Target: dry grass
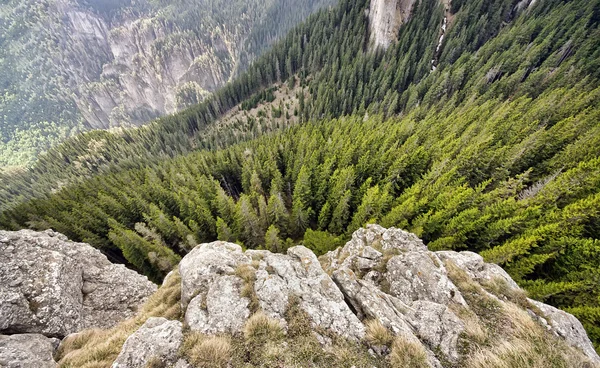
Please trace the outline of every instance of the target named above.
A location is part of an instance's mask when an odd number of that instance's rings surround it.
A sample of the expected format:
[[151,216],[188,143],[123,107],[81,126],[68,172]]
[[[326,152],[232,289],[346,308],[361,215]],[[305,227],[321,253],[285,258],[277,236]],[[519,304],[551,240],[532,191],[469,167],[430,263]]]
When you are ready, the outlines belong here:
[[196,367],[209,368],[226,368],[231,360],[232,350],[231,338],[225,335],[213,336],[208,336],[195,332],[191,332],[185,336],[183,345],[180,351],[180,355],[184,357],[191,364]]
[[[236,336],[232,339],[233,357],[230,363],[230,367],[320,367],[345,368],[353,366],[359,368],[386,367],[385,361],[381,358],[371,356],[365,346],[353,341],[349,341],[311,326],[310,317],[303,311],[297,298],[291,297],[289,303],[288,308],[285,314],[287,325],[287,334],[285,334],[279,322],[266,316],[261,312],[256,313],[247,323],[241,336]],[[316,333],[331,341],[331,346],[322,346],[317,337]]]
[[164,317],[168,319],[179,319],[181,314],[180,306],[181,292],[179,272],[175,271],[166,284],[153,294],[135,317],[125,321],[110,329],[105,330],[97,329],[86,330],[66,338],[60,345],[55,357],[60,367],[103,368],[109,368],[120,352],[126,339],[134,332],[150,317]]
[[450,279],[457,287],[460,291],[463,297],[471,309],[477,316],[484,326],[492,330],[491,333],[495,333],[495,329],[503,325],[502,320],[506,318],[502,311],[502,306],[501,302],[485,291],[481,285],[473,280],[468,274],[454,263],[448,260],[444,263]]
[[389,357],[391,366],[394,368],[429,368],[429,366],[426,353],[423,346],[409,341],[405,338],[399,336],[394,339]]
[[144,368],[166,368],[166,363],[161,360],[160,358],[156,357],[152,357],[146,364]]
[[249,318],[244,327],[243,332],[246,342],[253,345],[259,344],[263,344],[270,341],[273,342],[279,341],[283,338],[285,334],[280,322],[267,316],[261,310]]
[[[471,309],[455,306],[451,309],[465,322],[465,332],[463,336],[463,357],[461,366],[468,368],[564,368],[570,367],[581,368],[592,366],[583,353],[567,345],[565,341],[552,335],[526,312],[527,308],[532,309],[525,293],[511,288],[504,280],[497,279],[484,283],[483,287],[474,281],[461,269],[451,262],[445,262],[449,277],[459,289]],[[494,296],[505,301],[500,303]]]
[[251,313],[258,311],[259,307],[259,301],[254,289],[254,285],[256,278],[256,269],[250,265],[246,264],[242,264],[237,267],[235,271],[235,275],[239,277],[244,281],[244,285],[241,291],[240,295],[249,299],[250,301],[248,308],[250,309]]
[[492,346],[478,349],[466,361],[466,368],[578,368],[593,367],[592,363],[580,352],[569,346],[563,341],[551,335],[530,317],[528,313],[515,304],[507,302],[504,312],[511,317],[511,322],[507,329],[508,336],[495,342]]
[[365,339],[368,344],[372,346],[384,346],[391,347],[394,337],[390,331],[384,326],[382,324],[379,320],[373,319],[365,321],[366,330],[366,334]]

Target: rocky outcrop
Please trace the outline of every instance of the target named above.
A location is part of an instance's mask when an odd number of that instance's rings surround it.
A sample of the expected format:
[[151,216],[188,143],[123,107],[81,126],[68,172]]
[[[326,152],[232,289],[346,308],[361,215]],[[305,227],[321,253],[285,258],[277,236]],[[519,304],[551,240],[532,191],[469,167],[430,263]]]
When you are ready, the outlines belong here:
[[133,334],[125,341],[121,352],[111,368],[144,368],[149,366],[152,361],[159,361],[164,366],[169,366],[177,361],[177,353],[183,341],[182,324],[177,321],[170,321],[164,318],[151,317]]
[[182,304],[187,307],[184,319],[191,329],[205,333],[238,333],[255,308],[261,308],[268,316],[278,319],[285,325],[284,315],[292,300],[296,300],[301,308],[309,315],[314,326],[326,329],[345,337],[357,340],[364,336],[364,327],[344,300],[344,296],[321,267],[315,255],[305,247],[299,246],[288,249],[287,255],[251,250],[243,252],[239,245],[225,242],[215,242],[198,246],[182,259],[179,269],[182,280]]
[[[461,364],[473,330],[484,331],[500,341],[514,339],[513,332],[502,332],[506,326],[497,326],[500,332],[488,331],[505,314],[508,323],[511,311],[520,308],[521,317],[538,324],[539,333],[549,330],[558,338],[585,354],[593,362],[600,362],[582,326],[573,316],[538,302],[513,300],[493,290],[489,285],[504,285],[507,294],[522,295],[522,291],[504,270],[496,265],[485,263],[482,257],[472,252],[432,252],[413,234],[397,229],[385,229],[374,224],[355,232],[346,245],[317,259],[311,251],[302,246],[291,247],[285,255],[255,250],[243,251],[239,245],[220,241],[198,246],[182,260],[179,267],[182,283],[182,302],[185,312],[185,323],[191,330],[206,334],[238,334],[251,316],[258,310],[286,326],[286,312],[294,302],[302,309],[316,331],[326,331],[354,341],[363,340],[368,332],[367,321],[376,320],[393,334],[425,352],[429,366],[438,367]],[[373,351],[385,354],[385,349],[373,345]],[[319,334],[320,340],[326,345],[328,340]]]
[[580,321],[572,315],[549,305],[532,300],[528,300],[534,305],[544,314],[538,317],[545,326],[556,335],[566,340],[569,344],[582,350],[589,357],[596,362],[600,363],[598,356],[591,342],[590,341],[584,328]]
[[[419,366],[440,367],[462,366],[469,360],[501,359],[507,346],[534,350],[542,348],[540,341],[547,342],[552,353],[567,362],[573,357],[581,367],[600,366],[600,360],[579,321],[571,315],[550,306],[528,299],[506,272],[496,265],[488,264],[477,254],[470,252],[431,252],[416,235],[397,229],[371,225],[356,231],[346,245],[317,259],[313,252],[302,246],[290,247],[284,255],[262,250],[243,250],[239,245],[220,241],[199,245],[183,258],[178,268],[181,284],[181,302],[184,322],[152,317],[127,338],[112,368],[132,368],[152,366],[189,368],[187,351],[192,348],[198,355],[218,343],[227,355],[233,341],[252,336],[278,336],[270,347],[274,354],[295,342],[281,341],[283,335],[293,336],[298,333],[298,324],[306,325],[305,334],[314,338],[316,347],[331,350],[340,337],[348,343],[368,344],[371,355],[385,360],[398,353],[398,346],[411,350],[422,360]],[[44,281],[59,282],[58,292],[68,300],[77,299],[64,291],[72,285],[59,283],[66,276],[82,289],[108,296],[101,286],[84,288],[87,273],[114,273],[141,288],[145,284],[118,266],[111,265],[83,245],[69,242],[60,234],[23,231],[18,233],[0,232],[0,261],[8,261],[10,273],[28,276],[1,294],[9,300],[16,300],[0,317],[16,315],[10,309],[24,292],[20,285],[35,285],[44,297],[37,301],[61,303]],[[50,355],[56,346],[52,340],[40,335],[15,335],[8,337],[0,336],[0,365],[11,367],[55,367]],[[35,314],[32,326],[54,331],[68,328],[49,317],[62,316],[69,326],[86,326],[87,320],[67,303],[65,307],[55,308],[47,304],[38,305],[46,314]],[[37,252],[40,263],[48,265],[47,272],[36,268],[27,253]],[[199,351],[189,344],[189,336],[199,339]],[[169,284],[179,283],[175,272],[167,276]],[[120,287],[115,279],[109,279],[113,290]],[[266,335],[268,329],[275,330],[274,335]],[[204,335],[221,335],[213,339]],[[257,329],[256,323],[267,323]],[[235,340],[223,335],[236,335]],[[13,258],[23,258],[22,264]],[[79,269],[79,276],[71,269]]]
[[[496,265],[485,263],[482,257],[472,252],[432,252],[414,235],[398,229],[385,229],[377,225],[370,225],[365,229],[359,229],[345,246],[323,256],[321,260],[324,268],[333,275],[333,279],[361,319],[376,319],[395,333],[404,336],[409,340],[422,343],[428,354],[430,366],[439,366],[441,361],[458,362],[460,355],[460,338],[466,331],[466,325],[470,321],[463,321],[455,311],[468,311],[472,307],[465,300],[460,290],[448,277],[447,261],[459,268],[474,285],[486,285],[496,282],[515,292],[522,292],[518,286],[502,268]],[[584,352],[589,359],[600,364],[600,360],[579,321],[567,313],[542,303],[531,301],[532,305],[530,311],[536,318],[546,320],[543,324],[570,345]],[[503,304],[507,301],[481,288],[484,298]],[[542,315],[537,315],[532,311],[536,306]]]
[[410,17],[415,0],[371,0],[369,12],[369,20],[370,38],[373,48],[381,48],[386,49],[397,40],[398,33],[401,25],[407,21]]
[[58,366],[53,359],[53,354],[57,347],[59,341],[56,339],[51,339],[39,334],[23,334],[19,335],[5,336],[0,335],[0,367],[9,368],[54,368]]
[[103,328],[113,326],[118,322],[135,314],[138,307],[156,290],[156,286],[147,279],[122,265],[112,264],[101,252],[86,244],[71,242],[63,235],[52,231],[40,232],[22,230],[17,232],[0,231],[0,316],[0,334],[37,333],[52,337],[62,337],[86,328],[95,327]]

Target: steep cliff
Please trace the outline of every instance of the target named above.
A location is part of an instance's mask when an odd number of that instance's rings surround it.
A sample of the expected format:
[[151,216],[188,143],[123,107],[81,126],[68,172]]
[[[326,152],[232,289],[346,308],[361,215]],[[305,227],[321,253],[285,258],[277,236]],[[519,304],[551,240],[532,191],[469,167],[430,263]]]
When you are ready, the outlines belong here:
[[409,19],[415,0],[372,0],[370,4],[369,16],[370,40],[372,47],[386,49],[396,40],[400,26]]

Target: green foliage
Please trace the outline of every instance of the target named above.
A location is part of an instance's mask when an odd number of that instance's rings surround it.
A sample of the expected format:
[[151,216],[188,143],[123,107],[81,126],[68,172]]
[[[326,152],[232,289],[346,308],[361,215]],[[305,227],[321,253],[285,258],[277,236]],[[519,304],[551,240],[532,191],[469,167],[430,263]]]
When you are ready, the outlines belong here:
[[[115,259],[123,258],[153,278],[161,274],[164,264],[174,262],[194,241],[237,240],[249,248],[286,249],[297,238],[319,254],[331,249],[358,228],[371,221],[416,232],[432,249],[472,250],[503,266],[531,294],[556,306],[575,309],[597,342],[598,319],[594,309],[600,299],[600,150],[600,104],[597,2],[548,0],[519,15],[512,11],[513,1],[470,1],[452,5],[456,12],[438,59],[437,70],[430,70],[444,11],[437,0],[420,1],[411,20],[400,29],[399,42],[384,52],[369,52],[365,47],[368,32],[364,12],[368,2],[343,0],[335,10],[322,10],[294,30],[239,77],[204,102],[180,114],[164,118],[147,128],[116,133],[95,132],[73,138],[40,159],[38,165],[29,172],[1,179],[0,196],[3,202],[0,224],[3,228],[52,227],[75,240],[87,240]],[[273,134],[267,113],[249,131],[237,126],[223,131],[213,122],[226,111],[292,76],[299,79],[299,116],[304,123]]]
[[309,229],[308,228],[304,234],[303,245],[310,249],[318,256],[319,256],[328,252],[336,249],[344,244],[344,240],[339,237],[337,237],[327,232]]

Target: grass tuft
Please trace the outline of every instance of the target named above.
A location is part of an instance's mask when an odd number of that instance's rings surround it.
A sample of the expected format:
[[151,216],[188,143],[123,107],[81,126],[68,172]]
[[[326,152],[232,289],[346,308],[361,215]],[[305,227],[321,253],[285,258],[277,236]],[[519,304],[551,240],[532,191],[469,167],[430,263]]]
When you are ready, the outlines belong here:
[[392,345],[391,352],[389,356],[391,366],[396,368],[429,368],[429,366],[426,353],[422,345],[409,341],[405,337],[397,336],[394,340]]
[[207,336],[197,332],[191,332],[186,335],[181,349],[179,353],[190,363],[195,367],[212,368],[224,368],[228,367],[232,354],[232,349],[231,338],[225,335],[213,336]]
[[244,327],[243,332],[246,343],[250,345],[262,345],[270,341],[275,342],[281,340],[285,335],[280,322],[267,316],[261,310],[249,318]]
[[365,321],[366,331],[365,341],[371,346],[384,346],[391,347],[394,337],[390,331],[386,327],[382,325],[380,321],[375,319]]
[[257,312],[259,308],[259,301],[254,288],[254,284],[256,280],[256,270],[250,265],[246,264],[242,264],[237,267],[235,271],[235,275],[242,279],[244,283],[240,295],[243,297],[248,298],[250,302],[248,307],[251,313]]

